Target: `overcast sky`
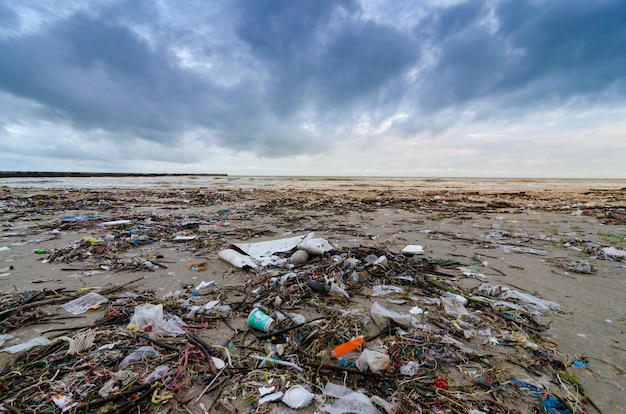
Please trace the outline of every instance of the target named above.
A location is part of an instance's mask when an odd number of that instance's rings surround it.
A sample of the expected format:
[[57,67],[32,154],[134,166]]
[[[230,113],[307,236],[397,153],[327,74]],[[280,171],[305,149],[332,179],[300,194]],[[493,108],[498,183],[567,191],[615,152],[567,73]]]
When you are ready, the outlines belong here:
[[626,0],[468,1],[438,0],[337,0],[158,1],[0,0],[0,170],[228,173],[234,175],[336,175],[558,177],[626,178]]

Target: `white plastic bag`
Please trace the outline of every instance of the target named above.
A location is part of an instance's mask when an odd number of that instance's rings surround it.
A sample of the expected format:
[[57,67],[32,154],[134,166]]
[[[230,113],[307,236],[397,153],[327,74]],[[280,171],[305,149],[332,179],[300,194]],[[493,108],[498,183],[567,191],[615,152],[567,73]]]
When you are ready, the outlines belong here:
[[187,325],[175,314],[165,319],[163,312],[163,307],[160,303],[156,305],[150,304],[136,306],[135,311],[128,326],[129,329],[138,329],[145,332],[153,332],[162,336],[173,336],[186,333],[182,327]]
[[368,349],[364,349],[356,362],[356,365],[359,370],[364,372],[368,370],[375,373],[380,373],[384,371],[389,368],[390,364],[390,357],[387,355],[380,352],[374,351]]

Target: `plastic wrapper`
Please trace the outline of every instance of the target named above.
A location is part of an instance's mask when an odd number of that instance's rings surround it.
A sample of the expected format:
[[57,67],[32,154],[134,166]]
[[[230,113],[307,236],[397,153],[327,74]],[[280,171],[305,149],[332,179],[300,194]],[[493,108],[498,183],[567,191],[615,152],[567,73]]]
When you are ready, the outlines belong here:
[[347,298],[351,297],[350,296],[347,291],[346,291],[340,287],[335,283],[331,283],[331,285],[329,291],[330,293],[338,296],[342,296]]
[[78,402],[73,401],[70,395],[63,394],[55,394],[51,397],[53,401],[61,411],[61,412],[65,412],[78,405]]
[[143,382],[146,383],[153,383],[162,379],[164,374],[168,373],[169,367],[166,363],[161,365],[157,366],[154,371],[144,378]]
[[386,268],[388,265],[388,258],[384,255],[382,255],[373,262],[373,265],[383,267],[381,268]]
[[276,392],[269,394],[268,394],[261,398],[258,402],[259,405],[262,405],[266,403],[275,401],[279,399],[284,396],[284,393],[279,391],[280,392]]
[[61,306],[64,310],[74,315],[78,315],[83,313],[90,309],[102,304],[108,302],[107,298],[94,292],[90,292],[85,295],[66,303]]
[[542,315],[551,315],[555,312],[560,311],[560,305],[554,302],[541,299],[531,295],[514,290],[507,290],[500,294],[500,299],[516,299],[522,302],[522,308],[526,310],[528,313]]

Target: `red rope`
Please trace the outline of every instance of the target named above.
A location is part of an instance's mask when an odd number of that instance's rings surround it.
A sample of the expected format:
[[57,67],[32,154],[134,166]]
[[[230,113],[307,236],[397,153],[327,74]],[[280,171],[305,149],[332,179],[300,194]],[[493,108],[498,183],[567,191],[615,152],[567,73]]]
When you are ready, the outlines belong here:
[[167,382],[165,378],[171,370],[166,371],[163,375],[163,383],[167,389],[174,391],[178,391],[182,389],[190,382],[191,378],[187,370],[190,356],[197,355],[200,351],[195,350],[193,346],[187,343],[187,347],[184,353],[181,357],[171,368],[175,371],[171,379]]

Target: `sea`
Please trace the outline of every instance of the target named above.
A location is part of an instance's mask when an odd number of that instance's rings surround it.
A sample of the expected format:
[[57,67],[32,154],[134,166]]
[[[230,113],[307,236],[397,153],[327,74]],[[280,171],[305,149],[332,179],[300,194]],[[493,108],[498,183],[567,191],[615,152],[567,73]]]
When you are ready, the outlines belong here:
[[44,189],[141,189],[160,188],[165,189],[188,188],[203,188],[209,190],[248,189],[272,189],[353,190],[407,190],[411,189],[465,191],[496,191],[500,190],[519,191],[548,189],[555,190],[575,190],[588,189],[607,190],[626,189],[626,179],[575,179],[553,178],[435,178],[393,177],[340,177],[318,176],[217,176],[195,175],[162,175],[164,176],[86,177],[36,177],[0,178],[0,187]]

